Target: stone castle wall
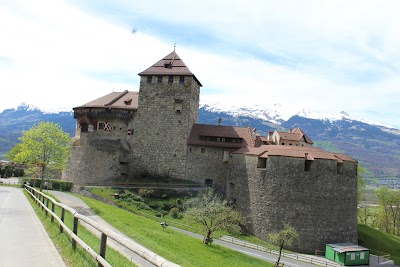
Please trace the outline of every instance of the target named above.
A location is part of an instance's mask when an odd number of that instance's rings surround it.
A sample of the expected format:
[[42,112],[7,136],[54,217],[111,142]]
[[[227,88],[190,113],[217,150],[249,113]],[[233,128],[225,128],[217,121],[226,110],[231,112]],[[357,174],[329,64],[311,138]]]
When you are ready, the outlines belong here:
[[212,187],[216,189],[220,194],[225,194],[228,165],[228,162],[223,161],[225,149],[216,147],[188,146],[187,159],[186,175],[187,179],[200,183],[205,183],[205,179],[212,179]]
[[357,243],[357,184],[356,179],[357,165],[352,162],[343,162],[343,174],[337,174],[336,161],[330,160],[315,159],[311,167],[311,171],[304,171],[305,159],[297,158],[271,156],[267,158],[266,168],[257,168],[258,158],[254,156],[234,155],[229,169],[228,188],[228,196],[236,201],[236,207],[249,217],[249,230],[258,237],[265,239],[268,233],[281,230],[284,223],[288,223],[296,229],[300,235],[299,241],[293,245],[292,249],[302,252],[312,253],[316,250],[323,250],[326,243],[345,242]]
[[70,152],[70,156],[68,168],[62,173],[62,179],[73,181],[77,185],[84,185],[115,181],[115,179],[120,178],[123,171],[128,172],[122,169],[126,166],[120,164],[122,158],[126,157],[126,153],[121,148],[121,143],[116,140],[91,140],[89,145],[79,146],[72,146]]
[[183,179],[185,178],[186,158],[187,147],[186,143],[192,126],[197,120],[198,114],[200,86],[192,76],[185,76],[184,84],[179,84],[179,76],[175,76],[172,84],[168,84],[168,76],[163,76],[163,83],[158,83],[155,75],[150,85],[147,82],[147,75],[141,78],[137,116],[134,125],[135,132],[133,137],[132,154],[133,163],[131,167],[131,173],[137,175],[146,173],[153,175],[168,176]]

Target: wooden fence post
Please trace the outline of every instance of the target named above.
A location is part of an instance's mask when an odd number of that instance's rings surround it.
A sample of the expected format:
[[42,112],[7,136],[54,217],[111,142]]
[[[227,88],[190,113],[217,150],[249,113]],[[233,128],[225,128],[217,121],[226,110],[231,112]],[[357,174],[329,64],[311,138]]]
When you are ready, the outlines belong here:
[[[77,235],[78,231],[78,218],[74,217],[73,228],[73,233]],[[75,251],[76,248],[76,242],[73,238],[72,240],[72,246]]]
[[[62,208],[61,213],[61,221],[64,222],[65,210],[66,209]],[[59,230],[61,234],[63,232],[63,228],[61,224],[60,225],[60,230]]]
[[[51,210],[54,214],[55,209],[55,205],[53,201],[52,204]],[[54,218],[52,214],[51,219],[52,224],[54,222]]]
[[[49,200],[46,196],[45,200],[46,204],[45,204],[48,209],[49,201]],[[48,213],[47,208],[45,212],[46,216],[47,218]]]
[[[99,255],[105,259],[106,251],[107,235],[106,236],[103,232],[101,235],[100,251]],[[98,263],[98,267],[102,267],[104,266],[100,263]]]

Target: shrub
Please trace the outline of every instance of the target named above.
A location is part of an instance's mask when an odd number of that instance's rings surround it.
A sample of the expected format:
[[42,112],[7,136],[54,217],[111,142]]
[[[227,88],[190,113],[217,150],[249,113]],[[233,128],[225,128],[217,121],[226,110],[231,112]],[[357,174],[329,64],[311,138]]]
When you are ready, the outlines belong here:
[[171,209],[169,213],[172,218],[176,218],[180,217],[180,213],[178,208],[175,207],[171,208]]
[[[51,180],[45,179],[43,182],[43,188],[50,189],[58,191],[70,191],[73,187],[73,182],[69,181],[61,180],[49,179]],[[29,183],[31,186],[39,188],[40,187],[41,179],[24,178],[22,181],[22,187],[24,183]],[[48,183],[48,186],[44,186],[47,185]]]

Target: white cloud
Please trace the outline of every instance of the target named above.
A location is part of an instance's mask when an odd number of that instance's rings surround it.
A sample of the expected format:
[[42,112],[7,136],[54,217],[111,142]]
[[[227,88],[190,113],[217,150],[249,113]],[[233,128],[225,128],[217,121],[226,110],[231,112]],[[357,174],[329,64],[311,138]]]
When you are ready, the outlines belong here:
[[[174,41],[178,41],[177,51],[204,86],[200,100],[212,100],[225,101],[239,105],[283,103],[295,111],[305,108],[320,112],[330,113],[344,110],[355,116],[370,116],[371,120],[380,121],[400,126],[395,118],[400,116],[396,101],[399,97],[400,39],[397,27],[400,23],[400,18],[397,14],[400,4],[396,1],[346,1],[342,0],[332,1],[229,1],[212,1],[190,2],[179,0],[153,2],[139,1],[99,1],[74,4],[58,0],[19,1],[0,5],[0,32],[4,41],[0,42],[0,85],[2,89],[0,110],[25,102],[47,109],[80,105],[115,90],[138,90],[139,82],[137,74],[170,52]],[[131,34],[132,28],[138,26],[138,32]]]

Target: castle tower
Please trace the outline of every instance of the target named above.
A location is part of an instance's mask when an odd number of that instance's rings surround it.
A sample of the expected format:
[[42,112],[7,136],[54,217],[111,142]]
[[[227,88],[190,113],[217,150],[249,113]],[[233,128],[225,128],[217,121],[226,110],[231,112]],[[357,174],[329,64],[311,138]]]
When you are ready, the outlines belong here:
[[183,179],[185,178],[187,142],[192,126],[198,120],[199,96],[201,84],[194,75],[180,58],[177,53],[174,51],[144,71],[138,74],[141,78],[140,84],[139,97],[137,116],[134,123],[134,132],[132,150],[132,173],[136,176],[147,174],[159,176],[166,176]]

